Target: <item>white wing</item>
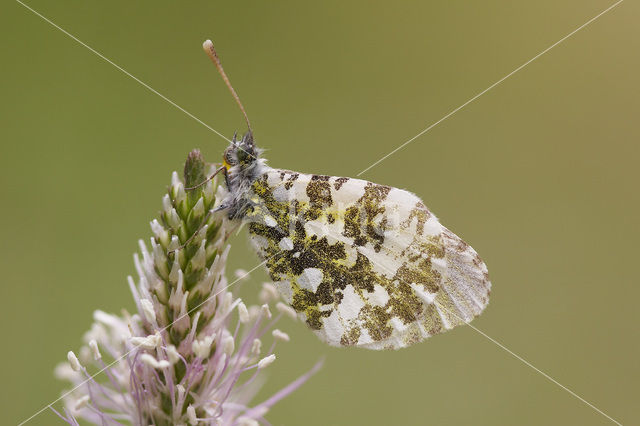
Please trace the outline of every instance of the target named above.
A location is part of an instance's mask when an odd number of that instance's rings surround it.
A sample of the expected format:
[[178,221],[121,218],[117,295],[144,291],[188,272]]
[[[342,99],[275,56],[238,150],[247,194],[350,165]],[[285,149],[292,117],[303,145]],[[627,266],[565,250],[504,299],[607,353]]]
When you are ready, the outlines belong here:
[[441,224],[416,196],[406,191],[357,179],[304,174],[270,168],[261,178],[253,183],[252,207],[246,215],[253,242],[260,255],[267,260],[267,268],[283,296],[321,339],[333,346],[356,346],[372,349],[401,348],[470,321],[487,306],[491,286],[485,265],[473,249]]

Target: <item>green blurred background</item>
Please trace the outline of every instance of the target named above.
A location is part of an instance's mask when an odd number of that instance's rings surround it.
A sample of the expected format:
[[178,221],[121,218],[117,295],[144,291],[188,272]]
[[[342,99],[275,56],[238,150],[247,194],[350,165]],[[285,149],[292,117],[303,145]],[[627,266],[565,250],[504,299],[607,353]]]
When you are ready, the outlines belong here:
[[[628,0],[367,173],[363,178],[415,191],[447,225],[475,247],[488,264],[494,288],[489,308],[473,324],[622,423],[638,424],[639,337],[638,302],[639,207],[640,7]],[[244,129],[243,118],[200,46],[204,39],[213,38],[226,70],[247,108],[259,143],[267,149],[271,166],[351,177],[612,4],[608,1],[464,2],[278,1],[106,2],[29,0],[27,4],[225,135]],[[0,14],[2,37],[0,189],[2,236],[0,252],[2,424],[17,424],[57,397],[64,386],[51,373],[69,349],[77,350],[95,308],[115,312],[133,306],[125,278],[134,272],[132,258],[139,237],[147,240],[172,170],[179,170],[188,151],[198,146],[209,160],[218,161],[226,142],[16,2],[7,1]],[[268,413],[273,425],[310,425],[609,424],[608,420],[467,326],[398,352],[329,349],[301,324],[288,321],[279,325],[292,335],[292,343],[281,345],[263,396],[272,393],[326,356],[324,370]],[[233,243],[231,267],[249,269],[259,262],[242,234]],[[248,296],[267,277],[261,270],[243,288]],[[55,424],[57,420],[48,410],[29,423],[34,425]]]

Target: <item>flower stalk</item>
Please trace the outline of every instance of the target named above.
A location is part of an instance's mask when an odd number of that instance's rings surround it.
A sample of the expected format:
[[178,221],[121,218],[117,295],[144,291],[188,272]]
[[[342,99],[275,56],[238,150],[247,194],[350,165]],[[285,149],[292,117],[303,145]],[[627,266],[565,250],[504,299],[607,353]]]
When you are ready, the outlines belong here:
[[[127,277],[135,303],[135,312],[115,315],[95,310],[93,327],[86,333],[78,356],[73,352],[68,353],[68,362],[57,366],[56,375],[72,384],[72,390],[64,394],[64,410],[56,413],[69,424],[76,425],[80,418],[94,424],[171,425],[223,424],[254,425],[266,422],[264,415],[275,403],[296,390],[320,365],[262,403],[250,405],[265,377],[265,369],[277,359],[273,352],[276,342],[288,342],[290,336],[274,327],[283,314],[295,317],[287,306],[278,302],[278,295],[271,283],[264,283],[260,294],[263,306],[247,306],[231,292],[231,287],[249,274],[240,271],[238,278],[228,282],[224,271],[229,252],[228,237],[234,226],[222,213],[212,213],[225,191],[215,178],[201,185],[213,171],[196,149],[188,155],[184,170],[184,183],[174,171],[167,194],[162,199],[160,218],[151,222],[152,236],[149,247],[140,240],[140,253],[133,256],[139,280]],[[269,304],[275,304],[278,313],[273,316]],[[271,341],[266,352],[262,347],[264,341]]]

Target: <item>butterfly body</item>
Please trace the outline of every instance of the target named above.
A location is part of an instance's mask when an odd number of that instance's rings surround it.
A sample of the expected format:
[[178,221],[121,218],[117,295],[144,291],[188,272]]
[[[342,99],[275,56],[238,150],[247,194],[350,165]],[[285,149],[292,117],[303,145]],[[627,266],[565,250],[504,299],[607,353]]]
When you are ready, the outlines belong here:
[[233,143],[225,154],[229,194],[224,203],[230,218],[247,222],[253,246],[266,263],[268,272],[285,300],[322,340],[333,346],[353,346],[374,349],[401,348],[470,321],[487,306],[491,286],[485,265],[473,249],[439,222],[418,197],[407,191],[358,179],[301,173],[267,167],[249,132],[239,143]]

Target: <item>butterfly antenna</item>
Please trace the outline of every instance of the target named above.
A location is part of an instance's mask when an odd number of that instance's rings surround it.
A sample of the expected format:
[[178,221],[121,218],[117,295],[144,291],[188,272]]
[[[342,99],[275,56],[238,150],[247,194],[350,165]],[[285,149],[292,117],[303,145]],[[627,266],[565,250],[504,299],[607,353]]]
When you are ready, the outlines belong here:
[[220,60],[217,54],[213,44],[211,40],[206,40],[203,44],[203,48],[205,52],[209,57],[214,64],[237,103],[244,116],[249,132],[253,133],[251,127],[248,117],[244,108],[236,92],[232,86],[223,68]]

